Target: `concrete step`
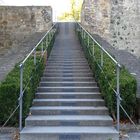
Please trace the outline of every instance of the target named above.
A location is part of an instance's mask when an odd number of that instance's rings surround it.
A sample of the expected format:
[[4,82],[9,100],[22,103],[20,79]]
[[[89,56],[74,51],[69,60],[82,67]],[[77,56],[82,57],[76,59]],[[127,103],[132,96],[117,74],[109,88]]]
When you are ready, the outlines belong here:
[[53,56],[55,55],[50,55],[50,60],[52,58],[58,60],[56,59],[61,60],[61,59],[70,60],[76,60],[74,59],[79,60],[83,59],[81,60],[85,59],[84,56],[85,55],[76,55],[78,54],[74,55],[70,54],[72,55],[66,55],[64,56],[63,54],[63,57],[61,53],[61,55]]
[[68,50],[66,51],[68,52],[70,53],[65,53],[67,52],[65,51],[63,52],[64,51],[60,52],[52,52],[50,56],[50,57],[55,58],[57,57],[62,58],[62,57],[65,58],[63,57],[68,58],[74,58],[72,57],[76,58],[74,57],[78,56],[78,58],[84,58],[84,54],[82,53],[80,52],[82,51],[72,51]]
[[43,77],[93,77],[93,74],[91,73],[59,73],[51,72],[51,73],[49,72],[45,72],[43,75]]
[[79,67],[75,68],[77,67],[73,68],[75,67],[71,68],[73,67],[68,68],[64,67],[65,68],[61,67],[63,68],[53,67],[48,68],[50,67],[48,67],[44,70],[47,71],[52,71],[52,72],[57,70],[58,71],[67,71],[65,70],[70,71],[79,71],[79,73],[82,69],[82,71],[86,71],[90,72],[91,71],[90,68],[85,68],[87,67],[83,68],[77,68]]
[[78,65],[72,66],[67,66],[69,65],[65,66],[59,65],[61,66],[57,65],[52,66],[54,65],[48,65],[47,64],[46,69],[54,69],[52,68],[61,69],[89,69],[89,67],[81,65],[82,66],[76,66]]
[[71,99],[85,99],[83,98],[90,99],[101,99],[101,94],[98,92],[67,92],[69,93],[63,92],[37,92],[36,94],[36,98],[41,99],[68,99],[66,98]]
[[30,110],[31,114],[34,115],[108,115],[108,109],[105,107],[94,107],[86,106],[88,107],[82,106],[78,107],[66,106],[51,106],[49,107],[43,106],[39,107],[31,107]]
[[25,125],[26,127],[37,126],[110,126],[114,123],[113,122],[112,118],[107,115],[93,115],[95,116],[91,115],[52,115],[46,116],[48,115],[44,116],[32,116],[34,115],[27,117],[27,119],[25,121]]
[[58,56],[62,57],[66,57],[77,56],[77,55],[81,57],[82,55],[84,58],[84,53],[81,53],[81,50],[69,50],[71,49],[67,50],[69,53],[66,53],[66,49],[65,51],[60,51],[52,52],[50,56],[54,57],[58,57]]
[[114,127],[109,127],[97,126],[93,127],[77,126],[70,127],[66,126],[57,126],[51,127],[53,126],[48,127],[48,126],[46,127],[25,127],[20,134],[21,135],[20,140],[119,140],[119,134],[115,129]]
[[91,70],[89,69],[79,69],[81,70],[77,69],[78,70],[74,69],[45,69],[44,73],[58,73],[56,72],[61,73],[91,73]]
[[67,64],[59,63],[47,63],[47,66],[54,66],[59,67],[57,66],[62,67],[77,67],[75,66],[80,67],[88,67],[90,66],[86,63],[65,63]]
[[64,61],[67,62],[65,61],[70,62],[82,62],[80,61],[84,62],[87,62],[85,58],[49,58],[48,62],[49,61],[58,61],[56,60],[60,61]]
[[65,64],[70,63],[78,64],[81,63],[79,64],[86,63],[87,63],[86,59],[84,60],[64,60],[66,59],[62,60],[53,60],[49,58],[47,62],[47,63],[51,63],[49,64],[54,63],[55,63],[59,64],[57,63],[61,64]]
[[77,82],[86,81],[94,81],[94,78],[92,77],[43,77],[42,76],[41,81],[54,81],[52,82],[57,81],[68,81],[66,82],[71,81],[76,81],[74,82],[79,81]]
[[[80,56],[84,56],[84,53],[81,53],[81,50],[72,50],[68,49],[66,50],[62,51],[64,50],[60,51],[58,51],[52,52],[50,56],[56,57],[59,56],[61,57],[62,55],[63,57],[66,56],[64,57],[70,56],[68,57],[72,56],[76,56],[76,55]],[[68,51],[70,53],[65,53]]]
[[48,60],[47,65],[88,65],[88,64],[85,60],[84,62],[80,61],[74,62],[76,61],[49,61]]
[[67,86],[72,87],[80,86],[84,87],[87,86],[85,87],[90,86],[88,87],[93,86],[97,86],[97,83],[93,81],[94,82],[40,82],[40,86],[45,86],[52,87],[56,86],[55,87]]
[[33,102],[33,106],[105,106],[104,100],[102,99],[34,99]]
[[67,87],[65,86],[57,87],[53,86],[55,87],[38,87],[37,91],[40,92],[98,92],[99,90],[99,88],[97,87],[92,87],[94,86],[90,87]]

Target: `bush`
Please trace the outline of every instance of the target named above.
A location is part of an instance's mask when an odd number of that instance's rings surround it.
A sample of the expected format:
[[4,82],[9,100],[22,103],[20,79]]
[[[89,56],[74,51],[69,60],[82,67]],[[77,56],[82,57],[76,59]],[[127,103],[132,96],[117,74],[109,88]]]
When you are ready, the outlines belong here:
[[[94,46],[95,57],[94,58],[92,54],[93,44],[91,40],[89,40],[89,47],[87,47],[87,40],[88,42],[87,35],[84,40],[82,39],[81,34],[79,31],[77,33],[81,44],[85,53],[85,55],[91,68],[92,69],[98,84],[103,97],[105,99],[107,107],[108,107],[110,112],[114,119],[115,119],[116,113],[116,96],[113,90],[111,89],[115,89],[116,91],[116,66],[106,54],[104,54],[104,64],[101,71],[100,62],[100,50],[96,43]],[[136,79],[129,73],[127,69],[123,66],[120,71],[120,91],[121,97],[122,99],[121,104],[125,109],[130,116],[133,117],[135,116],[136,106],[136,92],[137,86]],[[121,109],[121,118],[124,119],[126,118],[125,114]]]
[[[20,90],[20,75],[19,64],[20,63],[16,64],[13,70],[9,73],[4,81],[0,83],[0,125],[3,125],[10,115],[18,105],[19,102],[18,101]],[[44,68],[46,63],[46,56],[41,59],[39,50],[38,49],[36,60],[36,66],[35,68],[34,62],[34,58],[31,56],[24,65],[24,69],[23,76],[24,74],[23,83],[24,90],[26,86],[26,88],[23,98],[23,122],[28,115],[30,106],[31,106],[32,102],[41,77],[43,73]],[[8,126],[17,126],[19,122],[18,123],[19,117],[19,109],[10,120],[9,119]],[[49,55],[55,39],[55,33],[50,41],[47,50],[47,58]]]
[[[1,125],[3,124],[16,107],[18,105],[18,101],[20,90],[20,84],[19,86],[20,81],[19,77],[20,77],[18,64],[16,65],[14,69],[8,74],[6,78],[0,85],[0,124]],[[42,75],[44,67],[44,63],[43,60],[39,63],[38,64],[39,66],[35,69],[34,65],[33,64],[33,58],[30,58],[26,63],[26,64],[24,67],[24,72],[23,87],[25,88],[26,84],[27,86],[28,81],[30,81],[26,89],[24,93],[23,102],[23,118],[25,119],[28,114],[29,110],[30,105],[31,107],[32,100],[40,79],[41,74]],[[11,126],[17,125],[18,123],[18,110],[16,113],[9,122],[8,124]],[[31,75],[32,76],[31,81],[30,79]],[[39,61],[39,58],[36,59]]]

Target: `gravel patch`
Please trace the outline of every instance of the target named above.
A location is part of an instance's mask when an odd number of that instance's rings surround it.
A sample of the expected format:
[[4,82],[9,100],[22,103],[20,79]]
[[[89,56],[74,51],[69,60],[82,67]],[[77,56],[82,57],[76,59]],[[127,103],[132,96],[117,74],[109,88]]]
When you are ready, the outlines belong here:
[[17,128],[11,127],[5,127],[2,129],[0,129],[0,140],[19,140],[19,130]]

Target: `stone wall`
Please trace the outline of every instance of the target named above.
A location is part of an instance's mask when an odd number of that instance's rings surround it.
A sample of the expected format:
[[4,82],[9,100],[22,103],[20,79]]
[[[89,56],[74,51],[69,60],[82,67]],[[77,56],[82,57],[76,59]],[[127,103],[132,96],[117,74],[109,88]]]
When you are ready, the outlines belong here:
[[48,30],[51,27],[52,23],[52,11],[51,7],[47,6],[41,7],[43,6],[36,6],[32,7],[32,6],[25,7],[7,6],[0,6],[0,54],[4,53],[2,52],[9,49],[13,47],[14,48],[15,43],[17,46],[18,42],[19,42],[25,38],[37,32],[44,32]]
[[81,21],[87,30],[93,34],[97,34],[105,39],[113,46],[120,49],[126,50],[132,53],[138,57],[140,57],[140,7],[140,0],[84,0],[84,1],[82,9],[82,16]]

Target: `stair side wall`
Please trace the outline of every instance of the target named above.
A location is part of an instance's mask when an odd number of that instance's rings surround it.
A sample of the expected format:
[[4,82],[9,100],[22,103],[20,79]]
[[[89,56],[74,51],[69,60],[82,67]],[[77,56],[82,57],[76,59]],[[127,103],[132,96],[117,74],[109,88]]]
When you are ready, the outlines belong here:
[[140,57],[140,46],[139,48],[140,40],[140,25],[139,27],[140,19],[140,1],[138,0],[88,0],[84,0],[82,11],[81,19],[82,25],[84,25],[88,31],[92,33],[92,34],[96,34],[102,37],[107,40],[110,44],[116,48],[123,50],[126,50],[131,53],[138,57]]
[[45,32],[51,27],[52,23],[52,8],[49,6],[0,6],[0,52],[4,51],[7,48],[12,48],[12,47],[17,41],[15,40],[24,40],[24,37],[27,36],[31,35],[37,32]]

